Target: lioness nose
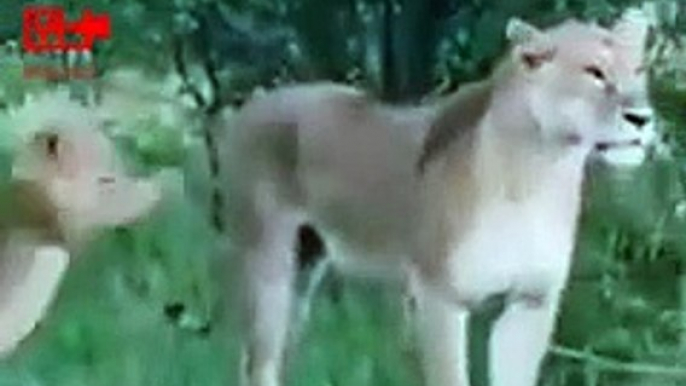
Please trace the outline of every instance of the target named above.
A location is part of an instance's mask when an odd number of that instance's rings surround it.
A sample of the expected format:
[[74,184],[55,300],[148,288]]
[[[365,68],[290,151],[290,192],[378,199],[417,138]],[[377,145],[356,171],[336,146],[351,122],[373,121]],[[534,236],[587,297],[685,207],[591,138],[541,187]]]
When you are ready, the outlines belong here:
[[651,118],[650,116],[633,112],[628,112],[623,115],[625,120],[634,125],[637,129],[641,129],[645,126],[650,122]]

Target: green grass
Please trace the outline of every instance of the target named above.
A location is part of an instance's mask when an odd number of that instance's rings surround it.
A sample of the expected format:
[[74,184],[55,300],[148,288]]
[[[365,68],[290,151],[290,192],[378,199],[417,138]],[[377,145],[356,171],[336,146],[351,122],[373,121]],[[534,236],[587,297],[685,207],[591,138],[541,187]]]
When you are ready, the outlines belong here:
[[[153,217],[135,226],[105,233],[74,261],[48,317],[15,355],[0,364],[0,386],[66,386],[235,385],[237,380],[239,341],[235,312],[224,313],[230,297],[232,272],[216,272],[224,266],[216,252],[218,243],[212,236],[200,209],[186,198],[171,195]],[[412,350],[402,338],[400,302],[396,292],[365,283],[347,282],[343,295],[337,302],[321,293],[314,301],[314,315],[305,334],[301,338],[289,372],[291,385],[415,385],[419,382]],[[179,319],[173,320],[165,314],[165,307],[174,303],[185,304],[185,311]],[[208,322],[211,328],[208,333],[202,329]]]

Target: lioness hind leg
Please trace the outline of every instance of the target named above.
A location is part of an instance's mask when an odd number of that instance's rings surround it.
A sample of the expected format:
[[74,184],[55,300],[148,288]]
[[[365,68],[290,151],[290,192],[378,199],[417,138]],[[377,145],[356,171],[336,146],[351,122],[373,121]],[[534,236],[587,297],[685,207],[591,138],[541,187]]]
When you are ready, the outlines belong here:
[[310,225],[304,225],[299,230],[297,246],[298,263],[297,286],[298,293],[296,319],[292,332],[295,339],[300,336],[300,332],[305,328],[309,321],[312,303],[318,291],[325,279],[331,272],[331,262],[326,255],[326,249],[324,241],[317,229]]
[[537,381],[539,368],[547,350],[550,338],[554,328],[556,312],[559,300],[559,293],[535,299],[516,301],[508,305],[505,311],[495,323],[489,343],[489,362],[490,386],[535,386]]
[[416,297],[416,321],[417,333],[422,353],[424,376],[427,386],[469,386],[468,371],[468,330],[468,321],[469,313],[467,309],[438,297],[435,293],[431,293],[420,284],[415,283],[413,287]]
[[243,386],[278,386],[282,384],[282,371],[285,349],[287,345],[291,311],[294,293],[295,251],[295,242],[298,228],[301,221],[299,215],[288,212],[281,212],[272,214],[260,227],[260,235],[256,238],[252,249],[244,256],[246,267],[246,290],[245,297],[248,317],[241,382]]

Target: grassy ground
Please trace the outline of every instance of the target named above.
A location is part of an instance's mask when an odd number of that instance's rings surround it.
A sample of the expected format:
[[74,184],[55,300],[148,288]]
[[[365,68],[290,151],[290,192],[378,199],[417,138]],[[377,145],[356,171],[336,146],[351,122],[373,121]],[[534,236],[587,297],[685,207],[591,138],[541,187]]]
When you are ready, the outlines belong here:
[[[0,386],[231,386],[236,385],[239,356],[239,337],[234,312],[223,313],[236,297],[218,284],[220,279],[232,285],[236,272],[221,272],[214,239],[198,206],[179,194],[172,194],[154,217],[134,227],[107,232],[75,261],[50,315],[17,354],[0,365]],[[325,290],[314,299],[312,320],[298,343],[298,353],[290,362],[288,377],[290,386],[400,386],[421,385],[417,351],[406,327],[402,325],[402,312],[398,288],[346,279],[338,296],[333,297]],[[476,341],[477,354],[474,386],[487,386],[483,379],[483,344]],[[590,385],[586,379],[572,377],[572,384],[548,378],[547,386]],[[483,343],[489,319],[487,315],[473,325]],[[576,288],[568,298],[589,305],[591,296]],[[570,303],[572,309],[564,314],[566,320],[580,320],[579,308]],[[601,385],[640,385],[635,383],[600,382]],[[589,331],[585,328],[571,339],[582,339]]]
[[[209,265],[201,238],[170,231],[169,221],[139,227],[129,233],[111,234],[94,246],[69,274],[52,313],[18,354],[0,367],[0,386],[49,385],[53,386],[160,385],[234,385],[238,356],[238,341],[234,323],[217,315],[220,304],[217,300],[217,291],[209,285]],[[362,285],[350,285],[336,303],[322,295],[315,300],[315,313],[308,332],[300,341],[301,355],[294,360],[290,375],[291,385],[417,385],[418,381],[411,352],[403,346],[399,302],[393,300],[390,293]],[[173,303],[184,304],[186,308],[175,321],[165,311]],[[176,226],[186,220],[177,214],[171,216]],[[209,320],[212,325],[208,332],[205,324]]]
[[[222,276],[230,281],[231,271],[218,276],[214,240],[199,210],[185,198],[170,197],[154,217],[134,227],[107,232],[74,262],[50,314],[17,354],[0,364],[0,386],[26,386],[35,385],[66,386],[235,385],[237,378],[239,344],[235,318],[224,314],[225,298],[236,299],[219,290],[216,278]],[[292,360],[289,373],[290,385],[415,385],[419,383],[415,358],[400,325],[401,305],[394,290],[381,290],[379,286],[349,282],[336,302],[323,294],[314,300],[315,311],[307,332],[299,342],[299,355]]]

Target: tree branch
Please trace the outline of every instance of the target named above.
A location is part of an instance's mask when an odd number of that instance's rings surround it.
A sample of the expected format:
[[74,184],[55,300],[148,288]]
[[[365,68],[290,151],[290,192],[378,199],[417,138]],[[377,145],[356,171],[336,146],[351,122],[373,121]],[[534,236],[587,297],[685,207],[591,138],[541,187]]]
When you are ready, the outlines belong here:
[[182,37],[176,35],[173,41],[173,56],[172,58],[176,72],[180,76],[183,83],[181,93],[188,92],[200,109],[207,107],[208,103],[195,85],[191,82],[186,63],[184,59],[183,50],[183,42]]
[[686,379],[686,368],[674,367],[645,363],[629,363],[579,350],[577,350],[562,346],[552,346],[549,351],[554,356],[568,360],[584,362],[593,366],[604,372],[648,375],[684,379]]

